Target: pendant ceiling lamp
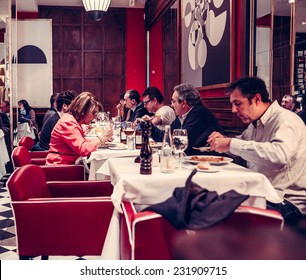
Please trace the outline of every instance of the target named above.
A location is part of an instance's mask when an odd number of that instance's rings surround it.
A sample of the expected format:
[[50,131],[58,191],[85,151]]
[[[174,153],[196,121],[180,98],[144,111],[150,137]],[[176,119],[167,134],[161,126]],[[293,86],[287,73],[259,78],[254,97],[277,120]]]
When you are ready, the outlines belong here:
[[108,9],[110,5],[111,0],[82,0],[83,2],[84,7],[87,12],[87,13],[92,20],[97,21],[101,20],[104,15]]

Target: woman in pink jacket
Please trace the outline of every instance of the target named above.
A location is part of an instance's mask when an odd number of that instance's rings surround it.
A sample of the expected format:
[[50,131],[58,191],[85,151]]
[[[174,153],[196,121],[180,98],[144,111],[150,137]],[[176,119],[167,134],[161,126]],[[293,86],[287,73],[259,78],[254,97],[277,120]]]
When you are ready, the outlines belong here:
[[104,130],[102,136],[96,139],[86,140],[84,136],[84,132],[81,125],[89,125],[96,116],[98,112],[102,111],[102,106],[91,92],[83,92],[74,99],[69,106],[67,111],[56,124],[52,132],[49,152],[47,158],[46,165],[74,164],[75,162],[80,156],[85,157],[89,156],[91,152],[95,151],[99,146],[105,144],[106,141],[112,137],[112,129],[108,128]]

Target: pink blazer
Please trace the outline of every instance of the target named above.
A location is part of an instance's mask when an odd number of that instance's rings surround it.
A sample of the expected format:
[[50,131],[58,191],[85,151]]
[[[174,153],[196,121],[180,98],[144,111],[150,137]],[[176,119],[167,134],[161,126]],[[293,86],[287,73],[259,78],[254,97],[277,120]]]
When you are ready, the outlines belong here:
[[76,120],[72,115],[65,113],[57,123],[54,128],[51,135],[50,148],[47,157],[46,161],[46,165],[74,164],[75,162],[80,156],[85,157],[89,156],[91,152],[96,150],[96,145],[91,141],[85,139],[84,134],[82,127],[78,124]]

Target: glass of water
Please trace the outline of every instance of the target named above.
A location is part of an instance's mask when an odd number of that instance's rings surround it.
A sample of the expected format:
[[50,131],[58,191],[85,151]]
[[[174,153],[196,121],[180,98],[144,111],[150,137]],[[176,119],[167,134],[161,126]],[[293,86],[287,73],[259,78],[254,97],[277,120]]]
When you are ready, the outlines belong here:
[[179,156],[179,162],[178,169],[181,169],[182,163],[182,155],[184,152],[184,151],[188,146],[188,134],[186,129],[174,129],[172,134],[173,142],[174,153],[178,154]]

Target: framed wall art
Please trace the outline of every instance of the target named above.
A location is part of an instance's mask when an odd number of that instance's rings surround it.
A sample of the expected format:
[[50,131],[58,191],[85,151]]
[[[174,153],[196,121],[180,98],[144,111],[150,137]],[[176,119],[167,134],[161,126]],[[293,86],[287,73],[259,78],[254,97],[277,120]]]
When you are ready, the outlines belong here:
[[217,88],[223,87],[232,81],[233,63],[232,57],[233,53],[232,18],[232,0],[204,0],[200,1],[194,0],[182,0],[182,21],[181,25],[182,35],[182,82],[190,83],[197,87],[202,89]]

